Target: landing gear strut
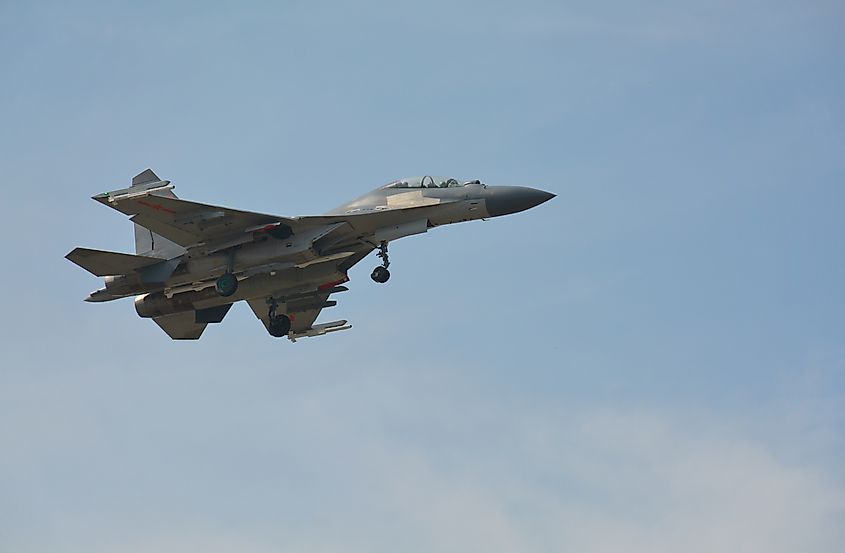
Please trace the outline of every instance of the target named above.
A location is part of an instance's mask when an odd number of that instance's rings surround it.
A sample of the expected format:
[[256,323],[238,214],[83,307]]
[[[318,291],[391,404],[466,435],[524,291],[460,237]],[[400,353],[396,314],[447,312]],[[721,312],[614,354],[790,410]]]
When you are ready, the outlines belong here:
[[388,254],[388,243],[385,241],[380,241],[379,249],[377,256],[382,259],[382,265],[375,268],[371,274],[371,278],[378,283],[386,283],[390,277],[390,272],[387,270],[390,264]]
[[280,338],[288,335],[291,327],[291,321],[289,317],[283,314],[279,315],[276,312],[278,305],[275,299],[271,299],[271,301],[268,316],[268,332],[274,337]]
[[231,272],[233,271],[235,250],[233,248],[228,255],[227,271],[223,275],[219,277],[215,283],[215,289],[220,296],[227,297],[232,296],[238,290],[238,278]]

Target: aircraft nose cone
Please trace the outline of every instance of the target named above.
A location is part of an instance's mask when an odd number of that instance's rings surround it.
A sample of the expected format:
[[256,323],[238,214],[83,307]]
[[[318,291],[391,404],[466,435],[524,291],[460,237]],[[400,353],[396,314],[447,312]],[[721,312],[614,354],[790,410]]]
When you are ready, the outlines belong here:
[[504,187],[491,187],[486,202],[487,211],[492,217],[515,213],[529,209],[541,204],[555,197],[556,195],[545,191],[527,187],[508,186]]

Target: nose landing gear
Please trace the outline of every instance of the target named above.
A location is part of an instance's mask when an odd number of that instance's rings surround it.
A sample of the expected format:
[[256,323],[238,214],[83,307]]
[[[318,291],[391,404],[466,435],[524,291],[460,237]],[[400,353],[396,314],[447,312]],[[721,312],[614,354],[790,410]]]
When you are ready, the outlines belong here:
[[378,266],[371,272],[371,277],[375,282],[380,283],[386,283],[390,277],[390,273],[387,268],[382,266]]
[[271,300],[268,316],[268,331],[271,336],[279,338],[287,336],[291,327],[291,321],[289,317],[283,314],[279,315],[276,314],[276,310],[278,305],[275,299]]
[[375,268],[371,274],[371,278],[378,283],[386,283],[390,277],[390,272],[387,270],[390,264],[388,254],[388,245],[387,241],[380,241],[379,249],[377,256],[382,259],[382,265]]

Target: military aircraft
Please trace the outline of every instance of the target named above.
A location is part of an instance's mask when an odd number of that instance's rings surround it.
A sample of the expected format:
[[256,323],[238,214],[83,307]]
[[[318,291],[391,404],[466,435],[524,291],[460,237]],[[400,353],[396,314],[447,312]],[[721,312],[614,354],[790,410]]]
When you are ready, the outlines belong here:
[[461,181],[451,178],[428,176],[396,180],[319,216],[285,217],[244,211],[182,200],[173,193],[174,186],[148,169],[134,177],[130,187],[97,195],[92,199],[128,215],[135,226],[135,255],[76,247],[66,258],[97,276],[105,277],[105,287],[92,292],[84,301],[101,302],[134,296],[138,316],[152,319],[173,339],[198,340],[208,324],[221,322],[235,301],[245,300],[273,337],[288,337],[291,341],[352,328],[345,320],[314,324],[321,310],[336,305],[330,296],[347,290],[348,270],[375,250],[381,262],[370,274],[375,283],[385,283],[390,278],[388,244],[400,238],[423,233],[437,226],[505,215],[529,209],[553,198],[555,194],[527,187],[489,186],[477,180]]

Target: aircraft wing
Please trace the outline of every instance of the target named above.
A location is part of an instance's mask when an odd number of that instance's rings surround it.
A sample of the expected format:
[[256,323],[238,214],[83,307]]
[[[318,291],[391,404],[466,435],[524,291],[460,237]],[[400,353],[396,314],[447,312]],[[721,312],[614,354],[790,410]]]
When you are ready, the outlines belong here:
[[94,196],[94,199],[131,217],[132,221],[186,248],[213,243],[242,236],[249,239],[252,232],[276,225],[285,225],[292,229],[303,226],[294,219],[233,209],[194,202],[154,194],[154,189],[149,193],[107,193]]
[[[130,216],[133,222],[187,249],[202,246],[209,252],[251,242],[256,231],[266,231],[279,238],[317,227],[332,227],[332,243],[387,230],[388,235],[375,237],[386,240],[426,230],[424,210],[431,207],[427,205],[413,207],[391,206],[367,212],[298,217],[292,218],[240,210],[179,199],[170,191],[173,187],[169,181],[161,181],[152,171],[148,170],[134,178],[132,187],[96,195],[92,199]],[[407,214],[411,211],[422,212],[417,223],[423,223],[422,229],[399,229],[407,225]]]

